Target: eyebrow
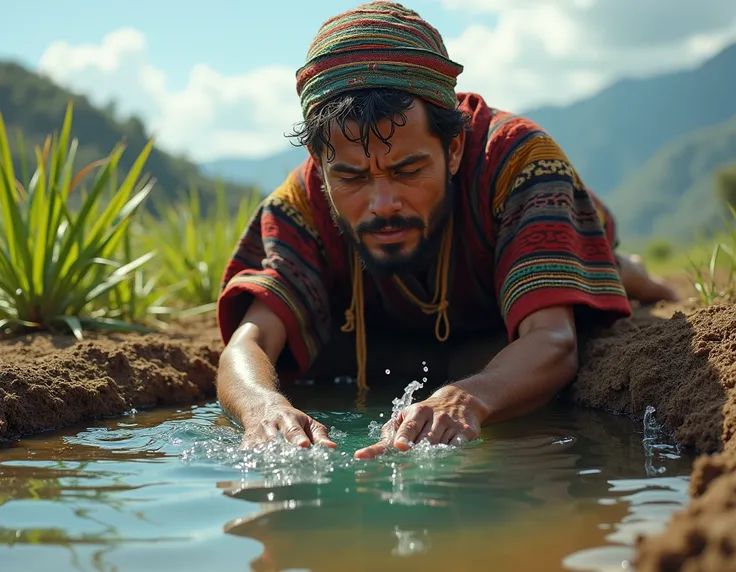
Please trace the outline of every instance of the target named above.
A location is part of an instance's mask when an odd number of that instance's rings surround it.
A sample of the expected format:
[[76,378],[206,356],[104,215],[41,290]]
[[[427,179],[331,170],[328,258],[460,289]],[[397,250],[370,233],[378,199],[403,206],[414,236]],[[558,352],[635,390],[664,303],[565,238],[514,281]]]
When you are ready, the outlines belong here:
[[[418,153],[409,156],[394,164],[386,166],[388,169],[393,170],[399,169],[419,162],[429,157],[429,153]],[[362,175],[367,173],[370,169],[362,169],[351,166],[345,163],[336,163],[330,166],[331,171],[357,175]]]

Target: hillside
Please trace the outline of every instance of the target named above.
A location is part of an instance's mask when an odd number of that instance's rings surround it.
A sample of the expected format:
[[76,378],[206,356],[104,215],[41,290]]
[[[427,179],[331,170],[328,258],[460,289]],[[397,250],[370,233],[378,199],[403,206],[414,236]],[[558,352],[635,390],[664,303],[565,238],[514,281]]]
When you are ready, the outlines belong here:
[[717,228],[722,216],[726,211],[716,198],[716,183],[714,173],[718,169],[736,161],[736,113],[729,120],[720,124],[704,128],[676,139],[663,148],[610,194],[608,203],[617,219],[623,243],[635,242],[651,235],[666,237],[671,240],[685,243],[695,238],[696,231]]
[[554,136],[578,169],[586,184],[602,195],[606,195],[620,184],[632,172],[643,165],[664,146],[676,138],[702,128],[722,123],[736,113],[736,45],[732,45],[696,69],[642,79],[628,79],[620,81],[590,98],[566,107],[539,109],[526,113]]
[[[108,113],[90,104],[86,97],[74,94],[60,87],[48,79],[12,62],[0,62],[0,111],[6,124],[13,149],[14,160],[18,161],[16,132],[19,128],[22,132],[28,158],[33,159],[32,145],[42,145],[46,135],[59,130],[69,101],[73,101],[74,111],[72,134],[79,142],[76,165],[79,167],[106,156],[121,139],[128,144],[120,164],[123,169],[128,169],[150,138],[140,120],[132,118],[124,122],[117,121]],[[215,192],[216,180],[201,173],[199,166],[187,160],[170,155],[155,146],[145,168],[158,181],[153,195],[159,198],[173,198],[194,184],[201,191],[204,203]],[[228,194],[235,200],[252,189],[242,185],[226,184]]]
[[[539,123],[555,137],[578,169],[586,183],[602,195],[607,195],[629,175],[644,164],[658,151],[674,139],[698,129],[721,123],[736,113],[736,72],[736,45],[732,45],[696,69],[647,78],[621,80],[592,97],[565,107],[548,107],[522,112]],[[221,175],[232,180],[257,184],[267,191],[280,182],[284,170],[297,166],[305,155],[305,150],[297,147],[262,160],[227,159],[203,165],[204,172]]]

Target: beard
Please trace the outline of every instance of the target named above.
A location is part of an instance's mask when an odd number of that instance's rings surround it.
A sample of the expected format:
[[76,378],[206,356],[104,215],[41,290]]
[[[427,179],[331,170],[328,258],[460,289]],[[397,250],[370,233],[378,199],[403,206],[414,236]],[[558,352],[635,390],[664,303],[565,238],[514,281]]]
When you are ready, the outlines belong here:
[[[442,238],[442,233],[454,207],[455,189],[451,174],[448,169],[445,180],[445,192],[442,200],[432,211],[427,222],[418,217],[404,217],[397,215],[388,218],[376,217],[353,228],[337,213],[332,201],[328,200],[333,220],[341,232],[351,240],[367,270],[379,275],[405,274],[419,272],[429,264]],[[388,227],[395,229],[418,229],[422,235],[416,247],[409,252],[401,252],[404,247],[402,243],[380,245],[381,255],[377,256],[367,248],[362,239],[365,234],[379,231]]]

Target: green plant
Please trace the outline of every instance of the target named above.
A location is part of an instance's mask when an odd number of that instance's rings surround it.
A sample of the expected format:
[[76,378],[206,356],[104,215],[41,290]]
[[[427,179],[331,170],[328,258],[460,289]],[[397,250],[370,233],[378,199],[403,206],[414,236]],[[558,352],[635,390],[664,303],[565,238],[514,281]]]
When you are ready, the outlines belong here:
[[244,197],[235,213],[231,215],[224,187],[218,185],[215,206],[207,214],[203,211],[196,188],[191,188],[187,199],[173,205],[157,204],[158,217],[148,213],[138,231],[139,239],[146,248],[156,248],[161,256],[160,266],[165,269],[161,276],[162,284],[177,287],[178,297],[189,306],[176,314],[180,317],[215,311],[222,275],[242,232],[256,208],[260,199],[256,193]]
[[[141,328],[115,318],[115,308],[99,304],[108,293],[154,256],[151,251],[125,263],[120,263],[117,253],[134,214],[152,190],[154,182],[140,176],[152,147],[152,141],[147,144],[119,185],[117,181],[117,168],[125,147],[117,145],[107,158],[86,165],[74,175],[74,165],[78,142],[71,138],[72,107],[69,103],[60,133],[48,136],[43,148],[35,148],[36,167],[29,179],[16,180],[4,119],[0,116],[0,281],[0,329],[68,327],[79,340],[84,328],[95,327],[129,330]],[[80,190],[81,204],[75,209],[70,208],[70,198],[80,181],[93,176],[90,191]],[[21,157],[22,171],[27,171],[25,157]]]
[[[168,328],[168,320],[177,312],[174,307],[166,304],[173,301],[174,294],[185,284],[161,286],[161,276],[164,270],[160,268],[155,271],[147,274],[144,268],[138,268],[109,291],[100,308],[95,310],[91,313],[94,318],[101,311],[109,317],[162,330]],[[129,231],[124,238],[124,252],[123,259],[126,264],[133,261],[131,234]]]
[[726,233],[723,240],[716,243],[710,254],[707,265],[699,264],[688,258],[691,283],[701,298],[701,302],[707,305],[711,305],[718,301],[732,299],[736,293],[736,207],[727,204],[730,214],[730,220],[725,220]]

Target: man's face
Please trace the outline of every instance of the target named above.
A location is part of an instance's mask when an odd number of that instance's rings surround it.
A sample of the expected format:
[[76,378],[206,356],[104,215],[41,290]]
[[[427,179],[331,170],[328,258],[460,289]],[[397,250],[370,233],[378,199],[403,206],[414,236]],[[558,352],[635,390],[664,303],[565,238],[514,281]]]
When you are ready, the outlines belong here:
[[[335,151],[331,162],[327,162],[327,150],[323,151],[321,159],[324,180],[335,220],[344,233],[353,238],[363,259],[369,267],[383,274],[409,270],[421,260],[431,239],[440,231],[451,209],[451,178],[459,169],[464,143],[464,134],[454,139],[446,154],[440,140],[429,132],[425,105],[419,100],[415,100],[415,105],[405,112],[406,124],[396,127],[390,139],[391,150],[376,136],[370,136],[368,157],[360,141],[354,142],[345,137],[339,126],[333,123],[330,134],[330,141]],[[384,138],[388,137],[392,126],[388,119],[378,123],[378,129]],[[345,131],[354,139],[358,134],[358,124],[347,122]]]

